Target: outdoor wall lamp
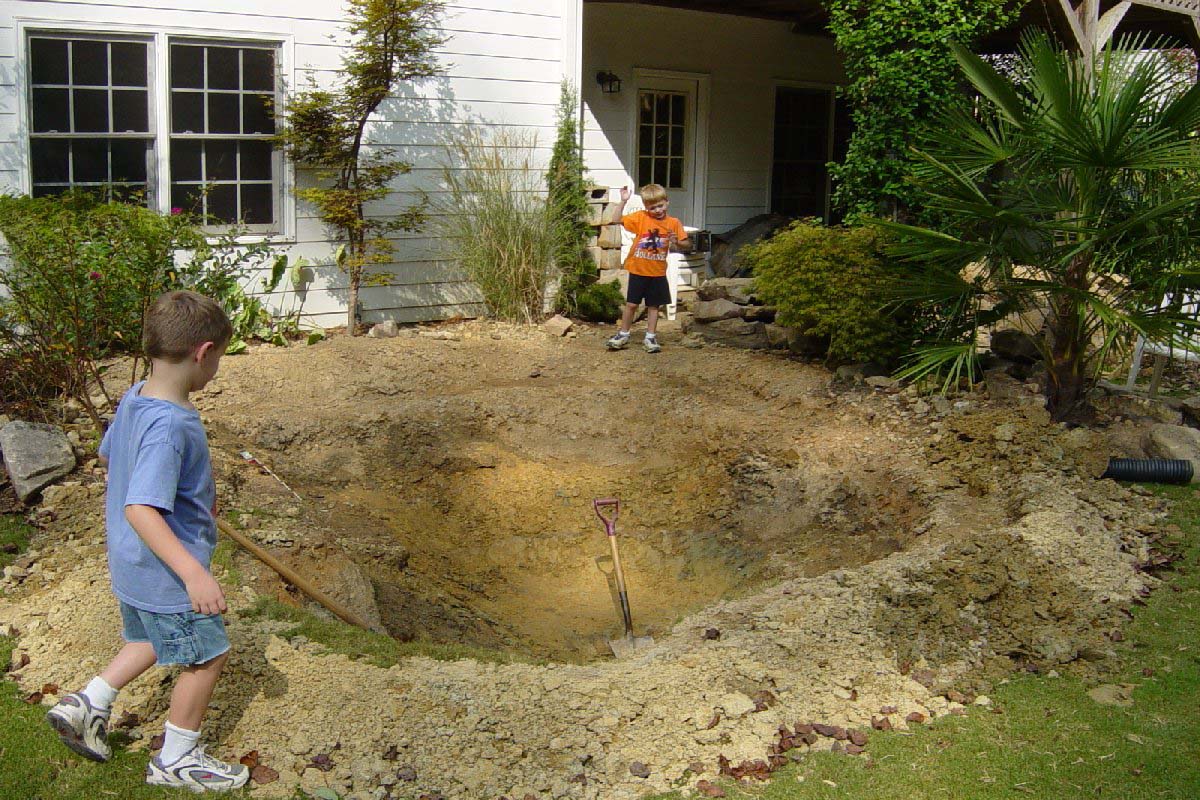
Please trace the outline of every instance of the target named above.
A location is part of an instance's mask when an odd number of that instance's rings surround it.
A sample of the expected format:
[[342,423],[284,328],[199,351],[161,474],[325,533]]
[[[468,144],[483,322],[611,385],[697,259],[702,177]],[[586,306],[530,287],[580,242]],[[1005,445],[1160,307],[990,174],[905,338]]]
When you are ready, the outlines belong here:
[[596,81],[601,87],[603,93],[618,93],[621,88],[621,81],[618,76],[610,71],[603,70],[596,73]]

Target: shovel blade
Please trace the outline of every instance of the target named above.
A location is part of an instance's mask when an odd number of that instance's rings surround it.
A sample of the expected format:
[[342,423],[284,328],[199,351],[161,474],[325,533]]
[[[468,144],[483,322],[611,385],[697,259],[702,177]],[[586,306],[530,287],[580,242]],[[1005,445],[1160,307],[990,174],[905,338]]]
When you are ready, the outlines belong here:
[[650,636],[643,636],[639,637],[630,636],[608,641],[613,654],[618,660],[630,657],[640,650],[648,649],[654,645],[654,639]]

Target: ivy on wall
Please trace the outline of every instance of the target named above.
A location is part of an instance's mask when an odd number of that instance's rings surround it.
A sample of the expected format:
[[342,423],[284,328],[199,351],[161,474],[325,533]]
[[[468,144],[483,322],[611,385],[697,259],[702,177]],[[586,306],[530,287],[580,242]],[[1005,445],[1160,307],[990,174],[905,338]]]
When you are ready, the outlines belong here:
[[957,66],[948,44],[954,40],[970,46],[981,37],[1013,24],[1026,0],[825,0],[833,33],[849,79],[843,93],[851,104],[854,130],[844,162],[832,168],[836,188],[834,202],[850,218],[866,216],[909,218],[916,209],[913,189],[904,181],[912,157],[908,150],[911,135],[957,94]]

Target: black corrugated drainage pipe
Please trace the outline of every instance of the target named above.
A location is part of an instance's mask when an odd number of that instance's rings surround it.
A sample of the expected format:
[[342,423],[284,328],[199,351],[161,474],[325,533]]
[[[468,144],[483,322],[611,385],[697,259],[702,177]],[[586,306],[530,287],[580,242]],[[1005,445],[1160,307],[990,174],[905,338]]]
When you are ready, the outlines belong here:
[[1124,481],[1184,484],[1191,482],[1194,473],[1193,464],[1190,460],[1174,459],[1156,459],[1110,458],[1106,471],[1101,477]]

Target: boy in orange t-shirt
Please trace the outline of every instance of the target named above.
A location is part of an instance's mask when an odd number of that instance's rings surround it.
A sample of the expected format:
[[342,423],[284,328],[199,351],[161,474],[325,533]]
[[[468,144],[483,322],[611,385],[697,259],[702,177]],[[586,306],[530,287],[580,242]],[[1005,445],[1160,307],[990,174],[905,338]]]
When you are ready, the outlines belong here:
[[[667,215],[669,201],[665,188],[657,184],[647,184],[638,192],[646,208],[621,217],[623,227],[636,237],[623,267],[629,272],[627,300],[618,332],[604,342],[609,350],[620,350],[628,346],[633,318],[640,303],[645,302],[647,309],[647,328],[643,348],[650,354],[662,351],[655,334],[660,307],[670,304],[670,289],[666,276],[666,261],[670,249],[686,251],[690,248],[690,241],[680,221]],[[630,196],[629,187],[622,187],[615,215],[621,215]]]

